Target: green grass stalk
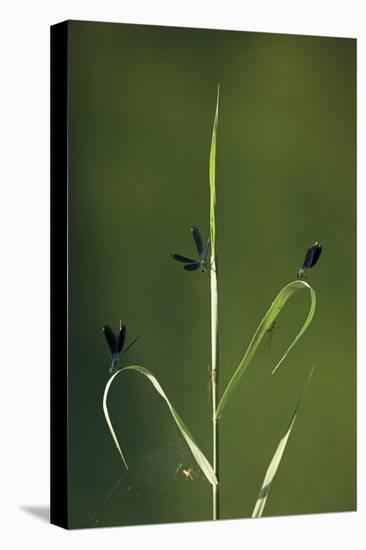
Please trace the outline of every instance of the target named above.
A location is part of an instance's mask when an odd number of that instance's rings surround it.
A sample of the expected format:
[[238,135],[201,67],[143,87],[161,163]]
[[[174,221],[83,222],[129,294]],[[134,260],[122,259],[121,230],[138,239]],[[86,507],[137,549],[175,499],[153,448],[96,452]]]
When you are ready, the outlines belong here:
[[[218,86],[216,108],[212,136],[210,153],[209,166],[210,200],[210,232],[211,252],[210,263],[211,261],[210,274],[211,306],[211,374],[212,396],[212,434],[213,470],[219,482],[219,460],[218,431],[218,420],[216,416],[217,400],[218,360],[218,295],[217,274],[216,251],[216,232],[215,213],[216,199],[215,176],[216,144],[216,139],[218,119],[219,93],[219,88]],[[219,483],[216,485],[212,485],[212,517],[214,521],[219,518]]]

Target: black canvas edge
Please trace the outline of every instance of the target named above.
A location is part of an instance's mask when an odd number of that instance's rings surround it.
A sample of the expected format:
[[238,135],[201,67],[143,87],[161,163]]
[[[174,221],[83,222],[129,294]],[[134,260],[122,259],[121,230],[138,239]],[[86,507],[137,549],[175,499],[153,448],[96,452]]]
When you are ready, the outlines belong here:
[[51,387],[51,417],[50,422],[51,436],[50,522],[64,528],[68,528],[68,335],[68,279],[67,275],[68,269],[68,22],[63,22],[50,27],[50,50],[51,120],[51,170],[50,174],[51,184],[51,240]]

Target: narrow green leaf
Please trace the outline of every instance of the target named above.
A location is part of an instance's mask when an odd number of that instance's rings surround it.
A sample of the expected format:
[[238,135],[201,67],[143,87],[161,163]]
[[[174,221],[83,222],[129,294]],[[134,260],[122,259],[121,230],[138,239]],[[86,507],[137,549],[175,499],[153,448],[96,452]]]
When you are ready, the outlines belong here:
[[[211,246],[210,269],[210,286],[211,308],[211,370],[212,398],[212,462],[215,475],[218,475],[218,422],[215,415],[217,404],[217,378],[219,354],[218,351],[219,346],[218,323],[218,293],[217,272],[216,249],[216,222],[215,218],[216,198],[216,183],[215,179],[216,163],[216,148],[218,117],[220,88],[218,85],[216,107],[211,142],[209,162],[210,207],[210,238]],[[213,520],[217,520],[219,515],[218,500],[218,484],[212,486],[212,516]]]
[[212,135],[210,151],[209,164],[209,171],[210,193],[210,229],[211,249],[213,256],[215,256],[216,244],[215,216],[216,195],[215,180],[216,151],[217,130],[218,120],[219,98],[220,88],[218,85],[216,108],[214,121]]
[[171,404],[162,388],[157,380],[148,369],[138,366],[129,366],[117,371],[109,380],[104,391],[103,402],[103,409],[107,423],[113,439],[127,469],[128,467],[125,460],[120,446],[112,425],[108,411],[107,402],[108,393],[112,383],[116,376],[123,372],[130,371],[134,371],[144,375],[152,384],[157,392],[159,393],[166,403],[177,426],[188,445],[198,465],[210,483],[216,486],[217,482],[217,479],[213,470],[210,464],[195,442],[187,427],[174,408]]
[[273,370],[272,374],[275,372],[285,359],[290,351],[304,333],[312,321],[315,312],[316,302],[316,295],[314,290],[308,283],[303,280],[296,280],[285,286],[279,293],[275,299],[259,325],[248,347],[242,360],[228,384],[219,402],[216,413],[218,418],[222,415],[223,409],[230,398],[255,354],[262,340],[273,323],[287,302],[297,291],[305,289],[309,290],[311,302],[308,314],[302,327],[282,357]]
[[103,410],[107,425],[109,429],[115,444],[125,466],[128,470],[128,466],[120,446],[112,424],[110,418],[107,403],[107,399],[110,388],[112,383],[114,379],[120,371],[118,371],[110,377],[105,387],[103,398]]
[[[211,370],[217,371],[218,351],[218,291],[217,276],[216,253],[216,225],[215,218],[216,196],[215,177],[216,155],[217,128],[218,124],[219,97],[220,89],[218,85],[217,93],[217,97],[215,114],[212,133],[211,145],[210,149],[209,168],[210,198],[210,230],[211,252],[210,275],[211,299]],[[213,391],[214,401],[216,396]],[[212,377],[213,381],[216,378]]]
[[314,367],[311,370],[304,389],[297,403],[288,425],[279,443],[267,470],[252,514],[252,518],[258,518],[262,516],[270,489],[275,475],[278,469],[290,435],[295,422],[297,413],[305,395],[310,379],[313,373]]

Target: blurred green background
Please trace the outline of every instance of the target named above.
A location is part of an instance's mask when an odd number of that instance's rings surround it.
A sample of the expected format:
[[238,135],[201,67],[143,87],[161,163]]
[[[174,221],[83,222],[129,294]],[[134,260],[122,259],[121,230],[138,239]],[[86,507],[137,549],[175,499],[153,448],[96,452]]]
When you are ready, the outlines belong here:
[[[219,274],[219,327],[221,343],[220,394],[236,368],[262,316],[281,287],[295,278],[308,246],[318,239],[324,247],[318,265],[308,274],[319,301],[313,323],[274,377],[270,371],[302,324],[308,309],[308,294],[298,293],[281,315],[270,345],[261,349],[223,415],[220,426],[221,518],[240,518],[250,516],[266,470],[313,363],[317,366],[268,500],[265,516],[355,510],[356,502],[356,40],[347,39],[82,22],[69,22],[69,518],[71,527],[84,527],[211,519],[211,487],[202,479],[184,480],[170,444],[176,440],[176,430],[163,402],[146,379],[132,372],[117,378],[110,395],[110,410],[128,462],[140,464],[140,470],[150,475],[147,489],[126,492],[123,467],[102,415],[102,396],[111,360],[101,328],[107,323],[117,330],[120,318],[128,325],[128,340],[140,336],[124,363],[143,365],[154,373],[211,461],[211,414],[208,365],[210,361],[209,278],[201,273],[187,273],[169,257],[170,250],[189,256],[195,253],[189,228],[194,223],[207,235],[209,211],[208,158],[218,82],[221,86],[217,154],[217,227]],[[153,461],[147,457],[159,449],[164,451]],[[103,500],[113,486],[121,492],[117,499],[114,491]]]

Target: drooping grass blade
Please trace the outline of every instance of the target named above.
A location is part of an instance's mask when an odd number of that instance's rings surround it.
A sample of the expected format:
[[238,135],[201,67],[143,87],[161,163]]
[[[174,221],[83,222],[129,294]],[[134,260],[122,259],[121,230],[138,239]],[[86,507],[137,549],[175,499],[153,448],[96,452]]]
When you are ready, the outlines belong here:
[[165,401],[172,416],[179,430],[191,451],[194,458],[208,480],[213,485],[217,485],[217,479],[212,467],[196,443],[193,437],[187,427],[170,402],[162,388],[157,380],[149,370],[143,367],[137,366],[129,366],[119,370],[109,379],[104,391],[103,400],[103,410],[107,424],[118,451],[126,468],[128,467],[120,446],[118,439],[113,428],[108,409],[107,400],[109,391],[112,383],[119,374],[131,371],[139,373],[145,376],[151,383],[155,389]]
[[272,374],[276,371],[285,359],[288,354],[304,333],[312,321],[315,312],[316,302],[316,295],[314,290],[308,283],[303,280],[296,280],[285,286],[278,294],[256,330],[242,360],[234,373],[225,390],[219,402],[215,415],[219,418],[222,414],[224,407],[230,399],[257,350],[271,325],[276,319],[289,299],[297,292],[304,289],[308,290],[310,294],[310,306],[308,314],[300,330],[287,349],[280,360],[274,368]]
[[107,401],[108,394],[112,383],[115,378],[123,368],[114,373],[109,379],[105,387],[103,398],[103,410],[107,425],[109,429],[114,442],[119,453],[122,459],[122,461],[126,469],[128,470],[128,466],[121,448],[117,437],[115,432],[109,415]]
[[274,331],[280,328],[276,326],[277,322],[278,321],[274,321],[268,329],[266,334],[264,337],[260,346],[260,349],[263,354],[267,354],[270,353]]

